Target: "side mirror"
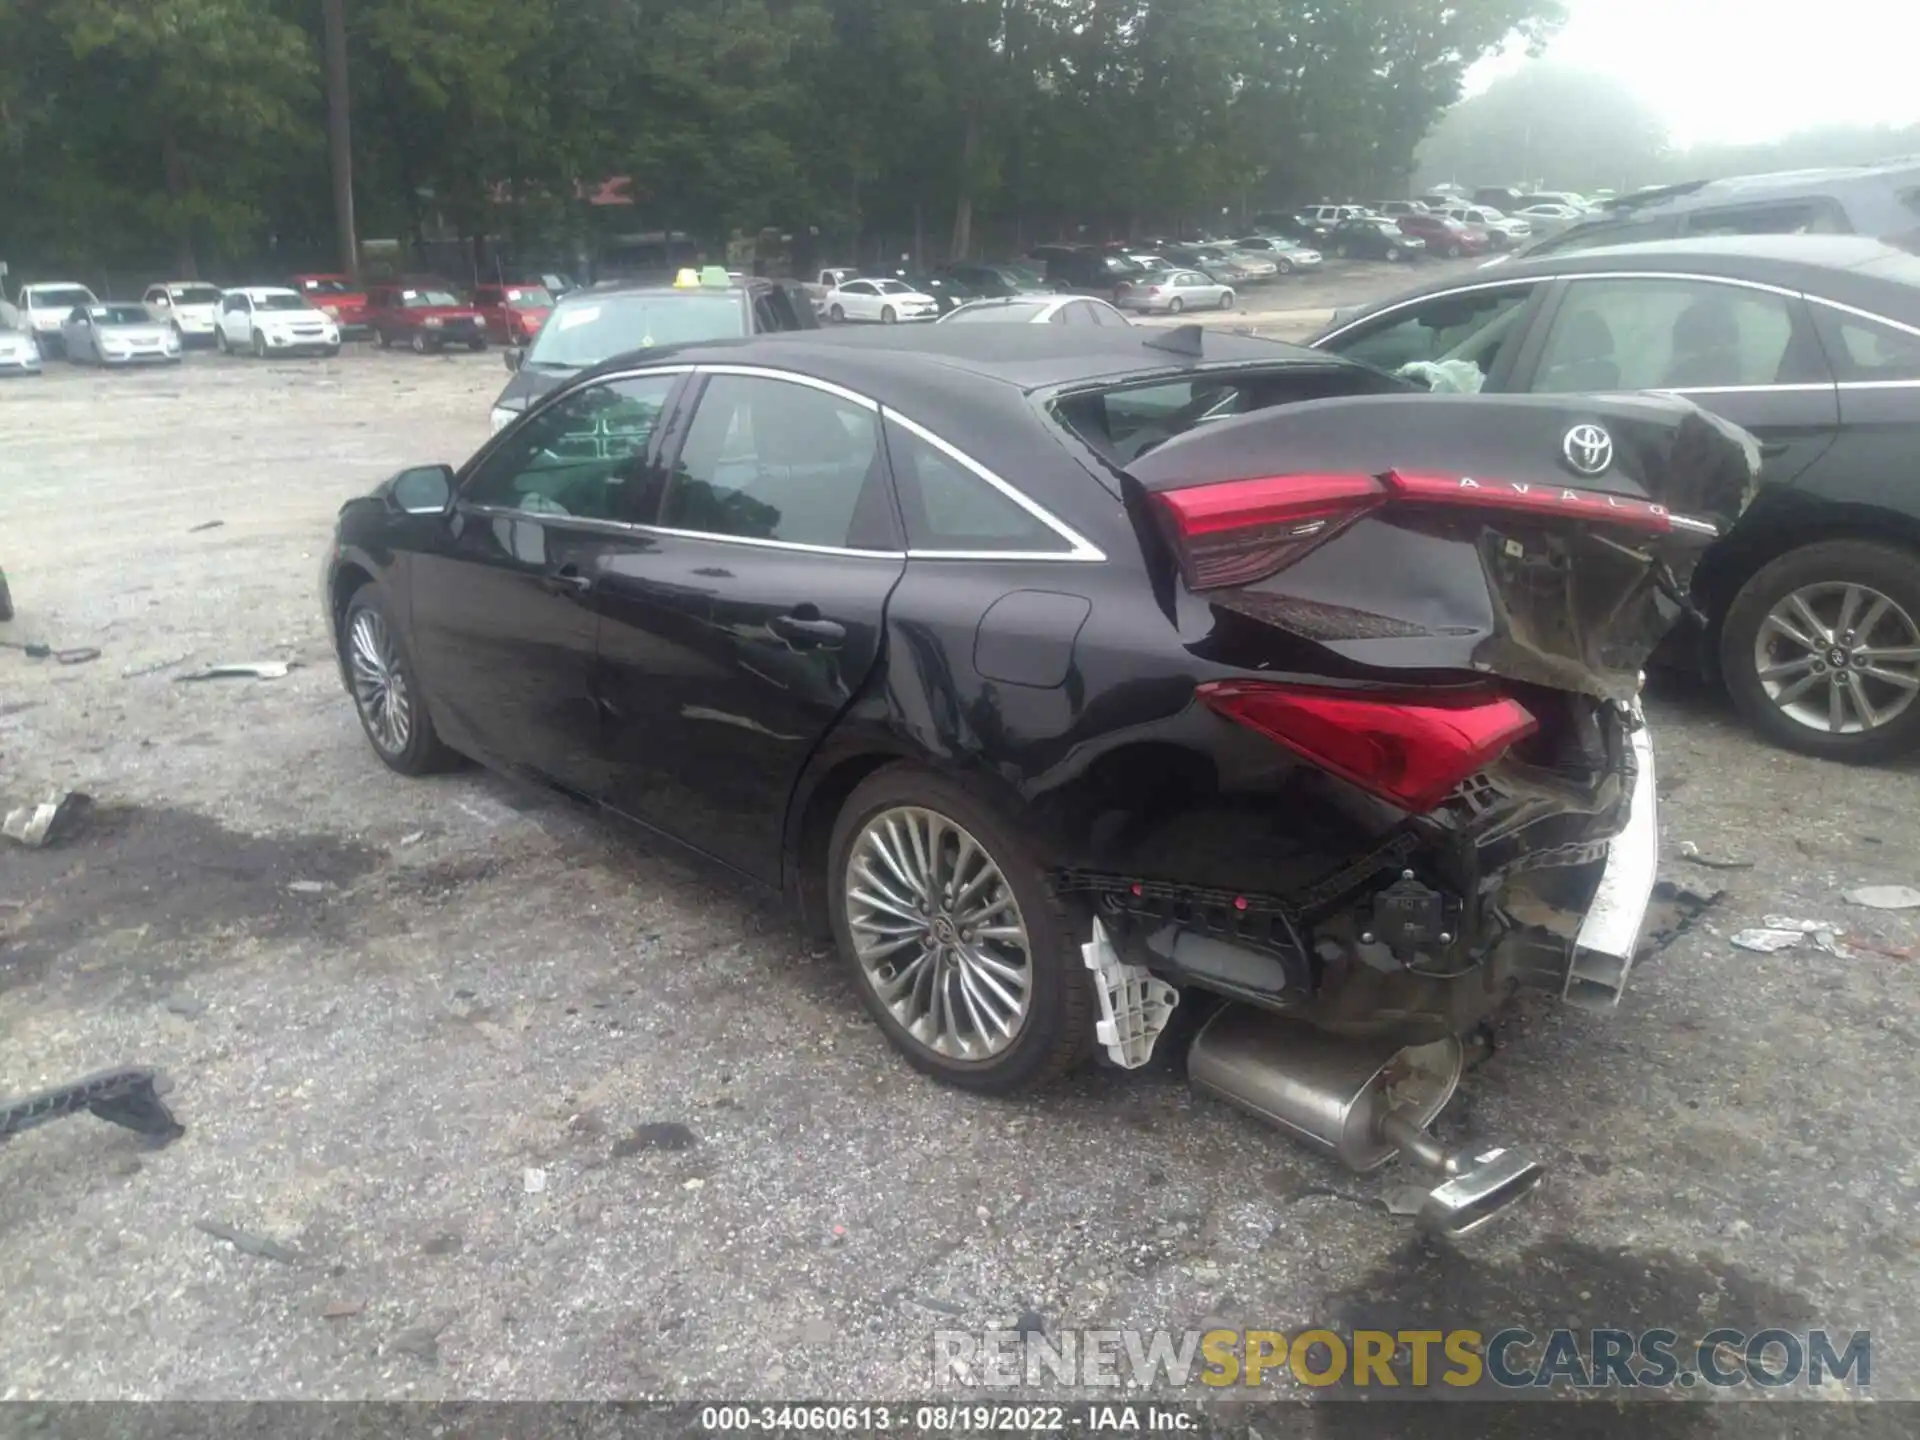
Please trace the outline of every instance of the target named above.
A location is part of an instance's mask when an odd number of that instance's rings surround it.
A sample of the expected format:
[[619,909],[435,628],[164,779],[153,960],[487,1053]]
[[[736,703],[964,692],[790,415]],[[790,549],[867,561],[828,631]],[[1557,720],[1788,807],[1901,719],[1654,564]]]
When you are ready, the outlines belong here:
[[521,369],[525,356],[525,349],[518,345],[508,347],[503,353],[503,361],[508,371],[517,373]]
[[398,473],[389,484],[388,497],[395,509],[408,514],[441,514],[447,510],[453,499],[454,471],[446,464],[408,468]]

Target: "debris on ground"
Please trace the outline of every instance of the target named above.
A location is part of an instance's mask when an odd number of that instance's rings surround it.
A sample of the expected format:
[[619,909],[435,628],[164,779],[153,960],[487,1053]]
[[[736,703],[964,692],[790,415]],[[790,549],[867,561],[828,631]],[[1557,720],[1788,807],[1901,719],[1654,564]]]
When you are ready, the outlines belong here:
[[351,1300],[337,1300],[328,1303],[322,1310],[322,1317],[329,1320],[349,1318],[362,1314],[365,1309],[364,1302]]
[[327,892],[331,887],[325,882],[302,880],[288,882],[287,889],[293,893],[318,895]]
[[437,1343],[439,1330],[430,1326],[415,1326],[399,1332],[388,1341],[386,1349],[390,1352],[408,1355],[430,1365],[437,1365],[439,1356]]
[[1681,860],[1706,869],[1724,871],[1753,870],[1756,862],[1749,860],[1707,856],[1693,841],[1682,841],[1679,847]]
[[1729,938],[1735,947],[1748,951],[1771,954],[1790,949],[1799,944],[1805,935],[1799,929],[1787,930],[1767,928],[1751,928],[1736,932]]
[[523,1192],[529,1194],[539,1194],[545,1192],[548,1178],[547,1170],[539,1168],[528,1168],[523,1171]]
[[195,1019],[204,1014],[207,1008],[206,1002],[190,995],[178,994],[169,997],[164,1003],[164,1007],[169,1013],[188,1019]]
[[176,677],[177,681],[183,683],[229,678],[282,679],[299,664],[294,661],[262,661],[258,662],[235,662],[218,664],[192,674]]
[[195,1228],[210,1236],[230,1243],[241,1253],[284,1263],[298,1263],[302,1258],[299,1253],[269,1238],[252,1234],[220,1221],[200,1220],[195,1223]]
[[8,812],[0,823],[0,833],[28,848],[39,849],[58,843],[72,833],[74,827],[91,806],[91,798],[80,792],[56,792],[38,806],[23,806]]
[[77,648],[53,651],[53,657],[57,663],[64,665],[76,665],[91,662],[100,658],[102,651],[96,647],[77,647]]
[[1803,919],[1777,914],[1769,914],[1763,917],[1763,925],[1770,929],[1786,931],[1795,931],[1802,934],[1811,935],[1822,931],[1835,932],[1841,928],[1833,922],[1813,919]]
[[402,836],[399,842],[401,846],[406,847],[416,844],[425,838],[426,831],[422,830],[417,830]]
[[186,655],[179,655],[167,659],[130,665],[122,669],[121,678],[137,678],[152,674],[185,663],[190,657]]
[[17,642],[0,640],[0,647],[20,650],[27,658],[36,659],[48,658],[52,653],[52,647],[40,642]]
[[1848,903],[1881,910],[1903,910],[1920,908],[1920,889],[1903,885],[1878,885],[1861,887],[1843,892],[1842,898]]
[[696,1143],[697,1138],[688,1126],[677,1122],[650,1122],[638,1126],[628,1135],[615,1142],[611,1152],[614,1159],[626,1158],[646,1150],[680,1151],[690,1148]]
[[221,527],[226,523],[222,520],[211,520],[189,527],[188,533],[197,533]]
[[99,658],[102,651],[94,647],[74,647],[57,649],[43,642],[24,642],[0,641],[0,647],[20,650],[27,658],[36,659],[54,658],[57,663],[68,665],[86,663]]

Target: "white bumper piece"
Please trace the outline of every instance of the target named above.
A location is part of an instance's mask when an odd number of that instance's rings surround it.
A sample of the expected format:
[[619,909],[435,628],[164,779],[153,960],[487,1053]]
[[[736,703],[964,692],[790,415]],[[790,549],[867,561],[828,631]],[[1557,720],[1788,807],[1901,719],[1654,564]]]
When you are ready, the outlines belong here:
[[1655,761],[1649,730],[1637,712],[1638,727],[1631,736],[1637,767],[1629,820],[1623,832],[1612,841],[1601,882],[1575,940],[1563,995],[1566,1002],[1585,1009],[1607,1010],[1617,1005],[1628,980],[1655,883],[1658,864],[1658,829]]

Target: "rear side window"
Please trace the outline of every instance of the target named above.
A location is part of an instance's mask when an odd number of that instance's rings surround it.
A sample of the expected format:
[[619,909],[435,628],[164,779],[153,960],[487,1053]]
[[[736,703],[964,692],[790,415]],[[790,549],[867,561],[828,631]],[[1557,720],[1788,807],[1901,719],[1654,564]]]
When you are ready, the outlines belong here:
[[1786,300],[1779,295],[1738,286],[1687,280],[1625,277],[1574,281],[1553,323],[1532,389],[1547,393],[1764,386],[1798,379],[1793,352],[1794,323]]
[[891,417],[886,423],[886,441],[911,550],[942,552],[1067,553],[1070,547],[1053,529],[968,466]]
[[1861,382],[1920,379],[1920,334],[1816,304],[1812,307],[1817,332],[1840,382]]
[[1825,199],[1813,198],[1773,203],[1722,207],[1694,212],[1686,217],[1685,234],[1692,236],[1829,233],[1847,233],[1850,228],[1838,207]]

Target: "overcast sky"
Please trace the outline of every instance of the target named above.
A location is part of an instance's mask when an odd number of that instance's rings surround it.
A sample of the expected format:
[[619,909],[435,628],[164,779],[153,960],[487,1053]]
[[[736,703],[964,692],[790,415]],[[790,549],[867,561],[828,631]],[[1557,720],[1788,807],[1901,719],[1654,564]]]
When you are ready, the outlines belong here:
[[[1667,121],[1676,144],[1757,140],[1825,123],[1846,122],[1907,124],[1920,121],[1920,0],[1826,0],[1790,4],[1783,0],[1567,0],[1568,22],[1545,54],[1553,60],[1608,72],[1629,84]],[[1527,62],[1522,52],[1488,59],[1469,76],[1472,91]]]

